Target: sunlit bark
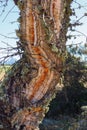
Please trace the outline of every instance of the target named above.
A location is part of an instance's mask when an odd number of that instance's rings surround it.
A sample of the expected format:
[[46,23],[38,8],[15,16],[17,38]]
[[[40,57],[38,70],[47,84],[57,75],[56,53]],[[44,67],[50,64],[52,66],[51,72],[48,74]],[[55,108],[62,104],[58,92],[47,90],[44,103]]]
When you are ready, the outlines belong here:
[[[65,20],[66,23],[69,19],[69,14],[66,14],[66,9],[67,5],[66,0],[22,0],[22,2],[18,0],[18,5],[20,8],[20,27],[19,31],[20,35],[20,42],[19,40],[20,45],[24,52],[23,56],[27,57],[26,58],[26,62],[22,60],[23,61],[18,63],[19,68],[18,66],[13,72],[13,77],[11,76],[9,81],[8,82],[8,86],[6,89],[8,98],[7,103],[11,104],[9,105],[6,113],[7,113],[8,118],[11,130],[38,130],[39,125],[48,109],[48,106],[50,102],[54,96],[57,91],[57,85],[59,82],[61,74],[60,72],[62,71],[63,67],[63,58],[61,57],[62,53],[62,48],[66,45],[62,45],[67,41],[65,41],[65,37],[68,25],[65,24],[66,29],[64,28],[63,28],[65,13],[67,16],[67,20]],[[24,70],[25,72],[28,65],[29,69],[28,72],[21,76],[23,77],[19,79],[18,74],[20,73]],[[71,0],[70,2],[69,0],[68,5],[69,7]],[[63,31],[63,35],[61,35],[62,33]],[[7,80],[6,83],[4,84],[7,84]],[[53,47],[54,45],[55,49]],[[61,55],[60,53],[61,50]]]

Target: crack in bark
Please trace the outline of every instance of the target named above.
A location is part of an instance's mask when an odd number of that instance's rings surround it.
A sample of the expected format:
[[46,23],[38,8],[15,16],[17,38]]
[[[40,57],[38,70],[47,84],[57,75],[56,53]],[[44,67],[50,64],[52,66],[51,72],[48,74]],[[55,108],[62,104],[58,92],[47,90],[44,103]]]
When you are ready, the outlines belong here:
[[[52,41],[54,41],[54,45],[55,43],[57,38],[59,38],[59,35],[61,28],[60,24],[62,20],[62,17],[60,16],[62,11],[61,2],[62,4],[61,0],[44,0],[40,2],[39,2],[32,0],[24,0],[23,7],[22,11],[21,9],[21,14],[20,31],[21,35],[20,40],[22,44],[26,44],[25,49],[24,47],[25,53],[31,62],[32,68],[34,65],[37,71],[37,72],[36,76],[32,77],[31,81],[25,83],[25,88],[20,92],[23,93],[23,97],[29,102],[31,106],[18,110],[18,112],[14,113],[11,119],[12,128],[15,128],[15,130],[20,130],[20,129],[23,125],[23,129],[26,130],[37,130],[40,122],[43,118],[47,108],[48,104],[50,101],[52,99],[49,99],[49,101],[47,101],[49,96],[50,98],[56,90],[55,86],[56,86],[59,81],[60,75],[59,71],[61,71],[62,67],[62,62],[61,58],[58,57],[56,53],[52,52],[52,51],[47,42],[46,37],[46,27],[51,23],[46,21],[50,21],[50,18],[54,20],[53,21],[52,25],[49,30],[54,31],[54,32],[56,36],[54,37],[52,37]],[[16,102],[16,94],[15,94],[13,99],[12,97],[14,108],[15,106],[15,109],[19,102]],[[45,21],[46,10],[48,5],[49,5],[49,9],[48,11],[50,16],[46,18],[46,20]],[[37,6],[39,6],[43,9],[41,10],[45,10],[45,11],[44,15],[43,12],[40,11]],[[42,103],[38,103],[41,101],[42,101]],[[45,109],[44,107],[43,105],[45,105]],[[39,15],[40,13],[40,17]],[[47,100],[46,98],[47,96]]]
[[[49,50],[45,52],[46,46],[43,46],[46,44],[44,40],[45,38],[45,33],[41,23],[41,21],[38,15],[39,14],[34,13],[33,6],[33,1],[29,0],[31,1],[26,1],[25,12],[25,17],[24,15],[22,16],[21,14],[22,19],[25,19],[26,22],[25,29],[24,29],[24,24],[22,20],[21,26],[21,30],[25,31],[23,30],[25,30],[26,34],[26,35],[23,36],[22,39],[23,40],[27,42],[27,49],[28,53],[30,52],[32,57],[35,61],[35,63],[39,66],[38,73],[37,77],[31,80],[30,84],[28,84],[26,85],[25,96],[27,99],[33,103],[38,101],[39,100],[44,96],[47,91],[49,87],[51,82],[52,82],[54,74],[53,70],[51,70],[52,66],[52,62],[54,61],[54,64],[56,64],[57,59],[58,59],[56,55],[50,51],[51,54],[54,59],[49,59],[49,57],[47,53],[49,53],[50,47]],[[37,37],[37,35],[39,40],[39,38],[41,39],[38,47],[38,41],[36,41]],[[38,28],[40,28],[36,30],[36,24],[38,24]],[[38,21],[35,21],[35,17],[36,19]],[[34,12],[38,12],[37,10]],[[23,31],[22,36],[24,33]],[[55,17],[54,15],[53,17]],[[53,65],[55,66],[57,65]],[[55,13],[55,10],[54,11]]]

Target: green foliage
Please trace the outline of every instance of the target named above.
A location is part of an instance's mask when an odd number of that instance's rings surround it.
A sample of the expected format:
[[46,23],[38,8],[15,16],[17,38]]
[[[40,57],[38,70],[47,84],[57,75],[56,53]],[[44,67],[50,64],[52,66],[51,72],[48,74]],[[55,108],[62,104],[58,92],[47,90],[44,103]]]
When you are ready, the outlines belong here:
[[87,54],[87,43],[83,44],[81,43],[77,43],[79,44],[72,44],[67,46],[67,50],[72,56],[77,57],[78,57],[79,61],[80,59],[85,62],[86,62]]
[[[75,116],[81,113],[81,106],[86,105],[87,105],[87,75],[86,77],[87,68],[84,64],[80,62],[79,58],[74,58],[76,57],[69,55],[71,54],[68,54],[68,58],[66,60],[65,67],[66,65],[64,72],[64,89],[63,87],[62,91],[59,91],[56,97],[52,102],[50,106],[50,109],[47,115],[47,117],[52,118],[52,117],[54,118],[59,116],[60,115],[68,115]],[[84,84],[85,82],[86,86],[85,88]]]

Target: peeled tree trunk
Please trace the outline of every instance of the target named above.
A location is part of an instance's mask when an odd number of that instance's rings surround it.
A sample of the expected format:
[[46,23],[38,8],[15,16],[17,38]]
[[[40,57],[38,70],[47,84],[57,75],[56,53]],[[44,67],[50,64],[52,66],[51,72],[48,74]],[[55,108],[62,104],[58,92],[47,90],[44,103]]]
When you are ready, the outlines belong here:
[[45,114],[48,110],[48,106],[51,100],[54,98],[58,88],[58,84],[60,80],[61,74],[61,72],[63,68],[63,64],[65,57],[65,46],[67,29],[69,24],[69,17],[71,12],[70,8],[70,4],[72,0],[20,0],[16,3],[20,10],[20,17],[18,20],[20,24],[20,28],[16,32],[19,37],[18,47],[20,47],[20,48],[23,53],[23,55],[21,59],[13,66],[11,70],[6,77],[1,86],[5,90],[4,93],[2,100],[0,102],[3,107],[0,111],[2,113],[1,118],[1,123],[3,124],[3,128],[7,130],[7,129],[12,130],[39,130],[39,125],[43,119],[45,115]]

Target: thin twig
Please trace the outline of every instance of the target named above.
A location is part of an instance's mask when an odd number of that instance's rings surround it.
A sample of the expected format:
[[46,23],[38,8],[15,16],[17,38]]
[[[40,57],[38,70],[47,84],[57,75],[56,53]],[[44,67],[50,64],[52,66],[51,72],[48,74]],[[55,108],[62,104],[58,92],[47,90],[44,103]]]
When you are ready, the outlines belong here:
[[1,34],[0,35],[6,38],[13,39],[19,39],[15,37],[9,37],[5,35]]
[[2,22],[4,22],[7,17],[11,11],[12,11],[15,6],[15,4],[8,12]]

